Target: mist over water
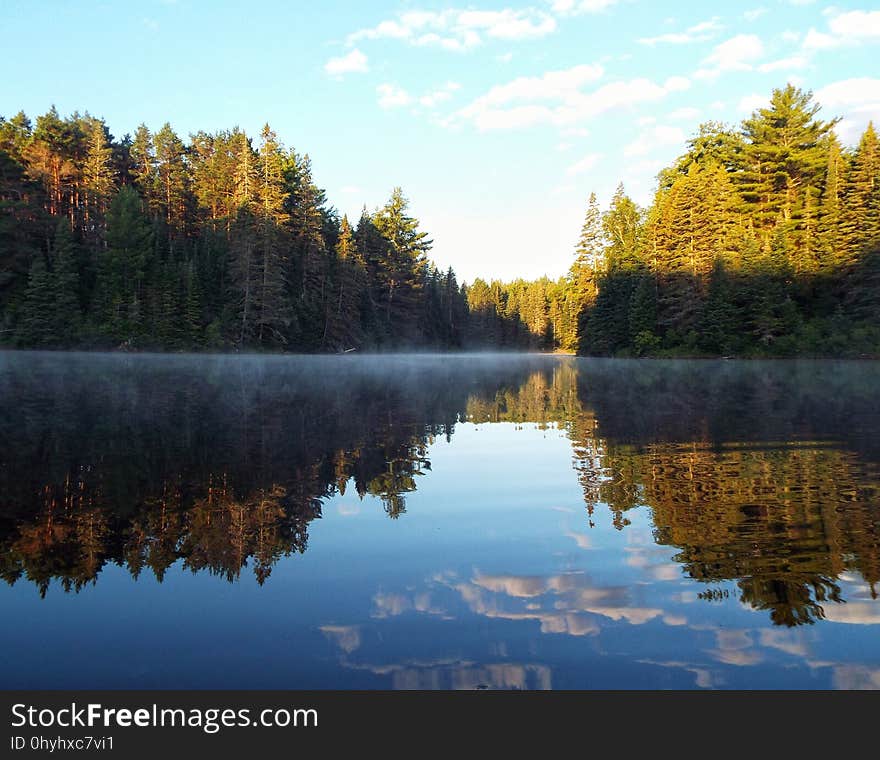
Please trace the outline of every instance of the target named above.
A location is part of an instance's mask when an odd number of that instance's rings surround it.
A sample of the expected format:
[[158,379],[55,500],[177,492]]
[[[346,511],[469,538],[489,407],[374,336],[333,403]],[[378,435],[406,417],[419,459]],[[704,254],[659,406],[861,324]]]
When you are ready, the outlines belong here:
[[0,629],[0,683],[3,687],[458,688],[880,688],[880,397],[880,366],[874,362],[812,361],[780,362],[603,360],[534,354],[222,356],[19,353],[0,353],[0,602],[6,622]]

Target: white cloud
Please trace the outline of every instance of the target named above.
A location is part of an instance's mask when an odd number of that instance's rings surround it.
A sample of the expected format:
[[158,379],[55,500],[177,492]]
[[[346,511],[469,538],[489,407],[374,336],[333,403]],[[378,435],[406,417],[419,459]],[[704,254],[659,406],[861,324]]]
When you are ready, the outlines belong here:
[[805,50],[812,51],[831,49],[843,45],[842,40],[826,33],[819,32],[813,28],[810,28],[805,37],[802,45]]
[[336,76],[340,76],[345,73],[362,72],[368,71],[367,57],[356,48],[344,56],[332,58],[325,64],[324,68],[327,73]]
[[673,111],[669,114],[668,118],[672,120],[683,121],[692,121],[697,119],[700,115],[700,109],[693,107],[683,107]]
[[746,21],[751,22],[756,20],[767,13],[767,9],[763,7],[760,7],[744,12],[743,17]]
[[412,102],[411,96],[404,90],[398,86],[390,83],[379,84],[376,90],[378,97],[378,104],[384,109],[388,109],[405,106]]
[[667,33],[652,37],[640,38],[639,43],[653,46],[660,43],[671,44],[685,44],[710,40],[723,28],[717,17],[710,20],[693,25],[683,32],[673,33]]
[[811,27],[804,40],[803,44],[804,50],[815,51],[833,49],[838,47],[868,43],[880,42],[880,11],[863,11],[859,10],[841,13],[833,9],[828,24],[828,32],[821,32]]
[[434,108],[440,103],[451,98],[454,92],[460,89],[461,85],[456,82],[448,82],[441,87],[425,94],[420,97],[418,102],[423,106],[429,108]]
[[574,176],[591,170],[596,164],[602,156],[597,153],[592,153],[587,155],[577,162],[569,166],[566,170],[566,174],[570,176]]
[[559,15],[576,15],[592,13],[598,13],[606,10],[617,4],[620,0],[549,0],[552,10]]
[[590,135],[590,131],[583,127],[567,127],[560,130],[560,134],[565,137],[576,138],[585,138]]
[[824,106],[831,107],[848,107],[856,104],[875,103],[880,103],[880,79],[864,77],[842,80],[826,86],[818,90],[815,94],[816,99]]
[[740,99],[737,105],[737,110],[742,113],[750,114],[759,108],[767,107],[769,104],[769,98],[765,95],[755,94],[751,94]]
[[832,18],[829,22],[829,27],[832,33],[841,37],[846,41],[880,40],[880,10],[876,11],[854,11],[840,14]]
[[550,71],[539,77],[520,77],[506,84],[493,87],[484,97],[487,104],[500,105],[516,100],[537,99],[570,99],[577,96],[579,88],[586,84],[597,81],[604,73],[603,66],[596,64],[583,64],[566,70]]
[[508,52],[503,54],[496,56],[496,60],[503,63],[509,63],[513,58],[513,53]]
[[500,11],[491,11],[469,10],[460,13],[457,19],[457,25],[461,28],[484,31],[487,36],[507,40],[519,40],[545,36],[556,30],[556,21],[551,16],[526,10],[522,11],[518,10],[505,9]]
[[[591,92],[582,92],[578,85],[594,79],[598,72],[587,67],[575,67],[569,70],[548,73],[541,77],[518,79],[504,85],[494,87],[487,93],[455,113],[446,122],[447,127],[463,121],[471,123],[480,131],[520,128],[542,124],[552,125],[563,128],[577,126],[611,110],[630,107],[640,103],[658,101],[672,93],[690,88],[690,81],[683,77],[671,77],[662,84],[643,78],[609,83]],[[532,101],[527,103],[517,103],[525,100]]]
[[869,121],[880,122],[880,78],[859,77],[838,81],[817,90],[814,94],[816,102],[823,106],[823,112],[829,115],[841,115],[843,118],[836,130],[843,141],[849,144],[855,144]]
[[716,46],[711,55],[704,59],[706,63],[722,71],[737,70],[747,70],[751,68],[751,62],[763,55],[763,44],[757,35],[740,34],[735,36]]
[[643,131],[638,138],[624,147],[623,154],[628,157],[644,156],[659,148],[675,145],[683,145],[686,139],[685,133],[678,127],[662,125],[655,125]]
[[397,18],[384,20],[373,27],[358,30],[348,35],[347,42],[350,46],[359,40],[394,39],[416,46],[436,46],[447,50],[459,52],[473,48],[483,43],[486,38],[514,41],[543,37],[556,31],[557,21],[550,15],[535,8],[490,10],[456,9],[451,8],[440,11],[406,11],[398,14]]
[[762,64],[758,68],[759,72],[766,73],[782,70],[789,71],[803,69],[808,65],[808,61],[804,56],[796,55],[790,57]]

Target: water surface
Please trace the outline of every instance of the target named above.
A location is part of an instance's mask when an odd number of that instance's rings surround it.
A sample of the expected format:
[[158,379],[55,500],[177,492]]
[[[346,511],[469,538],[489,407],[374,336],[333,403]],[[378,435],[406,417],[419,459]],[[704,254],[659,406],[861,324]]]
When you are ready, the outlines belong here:
[[868,362],[613,361],[548,356],[224,357],[1,353],[0,366],[0,688],[880,688],[880,364]]

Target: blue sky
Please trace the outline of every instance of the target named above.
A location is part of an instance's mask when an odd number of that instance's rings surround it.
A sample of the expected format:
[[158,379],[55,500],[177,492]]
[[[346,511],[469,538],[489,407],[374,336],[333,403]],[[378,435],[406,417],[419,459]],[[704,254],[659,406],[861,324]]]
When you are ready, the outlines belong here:
[[255,136],[267,120],[287,145],[311,155],[315,177],[336,207],[352,216],[383,203],[395,185],[403,186],[414,212],[434,239],[433,258],[442,266],[452,265],[462,278],[562,275],[570,264],[589,192],[596,191],[604,205],[620,180],[642,205],[650,201],[656,172],[675,157],[702,120],[739,121],[788,80],[815,92],[825,114],[845,117],[837,131],[852,144],[869,119],[880,121],[880,13],[873,0],[832,5],[810,0],[759,0],[721,3],[632,0],[538,0],[467,3],[350,1],[237,3],[201,0],[142,0],[138,2],[79,2],[2,0],[6,75],[0,82],[0,115],[24,110],[33,118],[54,103],[62,113],[83,110],[104,118],[115,136],[133,131],[141,121],[156,129],[168,119],[180,134],[239,126]]

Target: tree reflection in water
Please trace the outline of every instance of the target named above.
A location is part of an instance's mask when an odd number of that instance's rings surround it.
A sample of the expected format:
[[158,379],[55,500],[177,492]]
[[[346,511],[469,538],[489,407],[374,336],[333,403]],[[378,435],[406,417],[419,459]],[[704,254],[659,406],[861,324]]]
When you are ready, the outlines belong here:
[[[605,519],[625,531],[634,508],[650,509],[656,544],[678,548],[675,558],[689,578],[706,585],[735,580],[741,601],[768,614],[775,625],[794,626],[823,619],[827,605],[844,602],[838,581],[843,573],[859,573],[875,596],[880,567],[880,423],[876,393],[880,372],[873,363],[632,362],[542,357],[174,357],[5,354],[0,362],[0,398],[7,413],[0,418],[0,532],[2,577],[11,584],[25,578],[45,594],[54,580],[69,592],[96,581],[107,562],[125,566],[136,579],[146,568],[160,580],[177,561],[193,572],[206,571],[233,581],[248,567],[262,585],[282,557],[307,551],[309,522],[321,517],[322,502],[353,487],[360,497],[376,496],[391,519],[405,514],[407,497],[431,468],[430,449],[437,436],[452,438],[457,424],[507,422],[562,428],[569,438],[586,505],[584,528]],[[718,602],[728,592],[705,586],[698,598]]]

